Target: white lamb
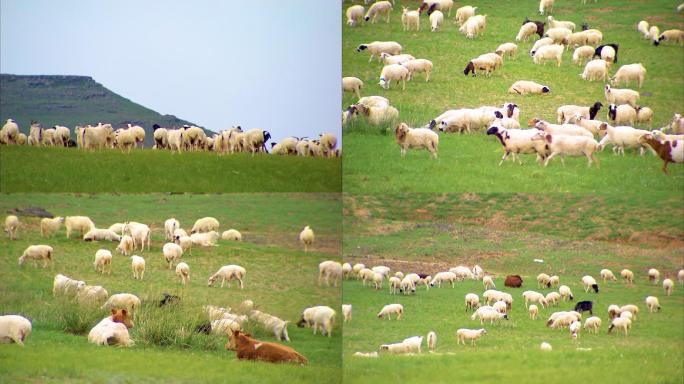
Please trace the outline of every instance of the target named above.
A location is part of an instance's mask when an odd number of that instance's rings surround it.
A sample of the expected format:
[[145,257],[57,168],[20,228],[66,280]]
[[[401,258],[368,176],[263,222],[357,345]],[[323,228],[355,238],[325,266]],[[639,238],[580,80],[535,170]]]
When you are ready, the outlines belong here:
[[[552,39],[555,44],[560,44],[567,39],[573,33],[570,29],[562,27],[557,27],[555,28],[551,28],[547,30],[544,36]],[[565,48],[563,46],[563,51]]]
[[111,252],[109,250],[101,249],[96,252],[95,257],[94,265],[95,271],[104,274],[108,265],[110,275],[112,271],[112,261],[113,257]]
[[480,307],[480,303],[479,296],[473,293],[469,293],[465,295],[465,298],[466,312],[469,308],[473,311],[479,308]]
[[650,268],[647,273],[649,282],[651,282],[655,284],[658,283],[660,277],[660,273],[657,269],[653,268]]
[[180,279],[183,285],[187,285],[186,284],[189,280],[189,278],[190,268],[188,264],[184,262],[181,262],[177,264],[175,271],[176,276]]
[[487,275],[483,277],[482,281],[485,289],[491,289],[496,288],[495,284],[491,276]]
[[538,129],[506,129],[496,126],[492,126],[487,130],[487,134],[496,136],[504,148],[504,154],[499,164],[500,167],[508,156],[512,154],[513,161],[517,161],[522,164],[519,154],[530,153],[537,153],[537,159],[539,160],[546,156],[547,149],[545,143],[531,139],[538,133]]
[[416,58],[409,54],[398,54],[394,55],[383,51],[380,55],[380,60],[383,64],[387,65],[394,64],[400,64]]
[[308,247],[312,245],[315,239],[315,235],[313,230],[307,225],[304,229],[300,232],[299,237],[300,242],[304,245],[305,251],[306,252],[308,251]]
[[180,224],[179,221],[174,218],[171,218],[166,220],[164,225],[165,227],[165,240],[169,241],[173,241],[175,231],[180,228]]
[[423,336],[415,336],[404,339],[402,342],[404,345],[408,346],[409,352],[414,352],[421,353],[421,349],[423,338]]
[[275,316],[262,312],[258,310],[249,310],[249,319],[258,322],[263,328],[267,330],[272,331],[277,340],[290,341],[289,336],[287,330],[287,326],[289,323],[289,321],[285,321]]
[[478,318],[483,325],[485,321],[489,321],[491,325],[495,322],[499,322],[501,319],[508,320],[508,317],[506,313],[502,313],[496,310],[497,309],[491,310],[481,310],[485,307],[480,307],[471,317],[472,321]]
[[546,296],[545,298],[547,302],[551,305],[557,306],[558,302],[561,300],[561,296],[560,293],[556,292],[549,292]]
[[16,315],[4,315],[0,317],[0,343],[11,343],[13,342],[21,346],[24,346],[24,342],[30,334],[32,330],[32,326],[30,321],[22,316]]
[[426,128],[410,128],[406,123],[400,123],[395,130],[395,134],[397,142],[401,149],[401,153],[402,157],[406,155],[407,149],[425,149],[429,151],[432,158],[437,158],[437,153],[439,141],[439,138],[437,134],[431,130]]
[[536,320],[539,311],[537,306],[533,304],[529,306],[528,310],[530,317],[532,320]]
[[608,102],[618,105],[624,104],[628,104],[633,107],[636,107],[638,100],[640,96],[638,92],[630,89],[621,89],[611,88],[611,86],[607,84],[604,88],[604,94]]
[[390,294],[396,294],[400,291],[401,285],[401,279],[398,277],[394,276],[389,278],[388,284],[390,289]]
[[539,303],[544,308],[548,307],[549,305],[544,295],[541,293],[534,291],[524,291],[522,294],[526,308],[529,302],[535,303]]
[[574,297],[571,290],[568,286],[562,284],[559,288],[559,293],[563,301],[568,300],[574,300]]
[[143,280],[145,268],[145,262],[144,258],[141,257],[136,255],[130,256],[131,260],[131,266],[133,274],[133,278],[136,279]]
[[418,32],[420,25],[420,15],[418,10],[410,10],[404,6],[402,13],[401,20],[404,31],[410,31],[412,27]]
[[179,261],[183,254],[183,250],[181,246],[177,244],[173,243],[165,243],[162,249],[165,260],[168,264],[170,269],[172,269],[174,261]]
[[641,33],[643,38],[648,39],[650,39],[651,35],[649,31],[649,24],[646,20],[641,20],[637,25],[637,31]]
[[221,278],[221,288],[223,288],[226,281],[228,281],[228,287],[229,289],[231,284],[230,281],[233,280],[238,280],[240,288],[243,289],[244,287],[243,280],[246,274],[246,270],[242,267],[237,265],[227,265],[220,268],[216,273],[209,277],[208,282],[208,286],[212,286],[217,279]]
[[344,321],[345,322],[351,321],[352,319],[352,305],[350,304],[343,304],[342,306],[342,310]]
[[106,289],[101,286],[94,286],[87,285],[79,287],[77,294],[77,299],[80,304],[91,305],[101,305],[106,301],[108,297],[108,293]]
[[377,315],[378,318],[382,318],[383,319],[387,318],[391,321],[391,314],[397,314],[396,319],[399,320],[403,314],[404,310],[403,306],[400,304],[388,304],[390,305],[385,305],[382,309]]
[[495,53],[503,58],[507,55],[508,56],[512,59],[515,59],[515,57],[517,53],[518,47],[516,44],[508,42],[509,43],[505,43],[501,44],[496,48]]
[[548,37],[544,37],[536,41],[535,42],[530,50],[530,56],[532,56],[533,57],[537,50],[542,47],[554,44],[554,40]]

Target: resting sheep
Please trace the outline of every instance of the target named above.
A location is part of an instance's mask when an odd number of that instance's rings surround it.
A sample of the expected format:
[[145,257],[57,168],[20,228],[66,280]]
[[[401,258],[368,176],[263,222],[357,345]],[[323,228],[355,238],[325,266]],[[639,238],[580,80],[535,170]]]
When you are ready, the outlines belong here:
[[120,241],[120,236],[116,233],[107,229],[103,229],[93,228],[87,232],[83,236],[83,241],[109,241],[116,242]]
[[531,81],[527,81],[521,80],[514,82],[508,90],[508,93],[513,94],[525,95],[528,94],[546,94],[550,93],[550,87]]
[[134,343],[129,334],[128,329],[133,327],[133,323],[128,312],[124,309],[111,309],[112,315],[103,319],[94,327],[90,331],[88,335],[88,341],[98,345],[113,345],[131,347]]
[[75,297],[81,287],[85,287],[86,283],[82,281],[75,280],[61,274],[57,274],[53,281],[53,296],[62,295],[68,297]]

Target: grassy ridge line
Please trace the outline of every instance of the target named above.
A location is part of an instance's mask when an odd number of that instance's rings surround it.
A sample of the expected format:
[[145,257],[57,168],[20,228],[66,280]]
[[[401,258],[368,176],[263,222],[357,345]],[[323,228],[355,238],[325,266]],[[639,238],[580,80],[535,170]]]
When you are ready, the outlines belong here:
[[[493,50],[503,42],[513,41],[524,18],[541,19],[536,13],[538,1],[489,1],[484,0],[473,3],[481,14],[488,14],[487,30],[482,38],[466,39],[451,20],[446,21],[441,32],[431,33],[427,17],[421,16],[421,31],[404,32],[400,23],[401,7],[397,4],[390,23],[365,24],[357,28],[343,27],[343,76],[358,76],[366,83],[361,94],[387,96],[400,113],[400,120],[420,127],[447,109],[501,104],[511,100],[520,106],[523,125],[532,117],[539,116],[556,122],[556,107],[565,104],[591,105],[598,100],[604,102],[603,83],[582,81],[578,75],[583,69],[572,64],[572,51],[565,52],[562,67],[534,65],[527,52],[534,42],[520,42],[517,59],[507,61],[491,78],[464,76],[462,71],[469,59]],[[406,159],[401,159],[393,134],[379,135],[386,127],[370,127],[360,120],[353,125],[345,129],[345,191],[354,192],[406,191],[425,192],[460,191],[539,192],[625,192],[645,193],[656,190],[680,191],[684,176],[681,166],[670,167],[674,178],[669,179],[658,173],[661,162],[649,156],[641,161],[610,158],[610,149],[598,155],[603,164],[600,171],[586,170],[585,159],[568,159],[565,169],[554,159],[547,170],[539,169],[531,156],[523,156],[526,166],[496,168],[501,155],[501,146],[495,138],[479,134],[468,136],[440,135],[440,160],[430,163],[426,153],[409,153]],[[559,3],[554,8],[554,17],[559,20],[572,20],[579,26],[584,21],[604,32],[604,42],[620,43],[619,62],[610,70],[613,74],[621,64],[640,62],[648,69],[647,79],[641,91],[640,104],[653,108],[655,112],[653,127],[659,127],[669,122],[674,112],[680,112],[684,99],[683,75],[671,69],[684,67],[682,48],[675,45],[655,47],[639,35],[634,26],[644,18],[662,29],[683,27],[684,16],[674,12],[674,6],[668,1],[633,2],[615,0],[583,5],[577,2]],[[377,84],[382,65],[377,62],[368,63],[368,54],[354,51],[359,44],[374,41],[398,41],[407,53],[434,61],[434,69],[429,83],[424,83],[422,75],[407,84],[406,92],[397,87],[385,91]],[[553,92],[548,96],[518,96],[505,93],[512,83],[522,79],[534,80],[550,86]],[[356,101],[353,95],[345,93],[342,108]],[[606,119],[607,107],[598,114],[600,119]],[[400,4],[414,7],[413,2],[404,1]]]
[[[0,212],[31,206],[40,206],[55,214],[77,214],[90,216],[100,228],[128,219],[149,223],[153,230],[151,251],[134,252],[146,258],[145,280],[131,280],[130,259],[115,254],[112,274],[101,276],[93,271],[92,260],[97,249],[108,249],[113,252],[117,243],[86,243],[75,238],[65,239],[64,229],[55,237],[46,240],[40,237],[38,219],[23,217],[18,240],[0,239],[0,248],[6,257],[0,258],[0,306],[3,312],[20,312],[32,318],[34,331],[24,349],[9,345],[0,345],[0,381],[33,380],[39,377],[47,381],[105,382],[113,379],[140,381],[205,382],[244,381],[277,382],[285,375],[295,382],[311,382],[323,374],[335,381],[341,376],[341,323],[335,323],[332,339],[313,334],[311,329],[297,328],[295,324],[304,308],[313,305],[327,305],[339,309],[341,294],[340,288],[317,287],[317,266],[322,260],[338,259],[341,244],[340,201],[338,194],[280,194],[180,195],[145,194],[129,195],[8,194],[0,198]],[[201,306],[208,304],[236,308],[245,299],[253,299],[259,308],[289,321],[290,345],[311,360],[307,367],[236,362],[235,353],[223,350],[224,337],[196,335],[191,330],[204,319]],[[72,308],[51,296],[52,281],[55,273],[62,273],[94,285],[103,285],[109,293],[130,292],[139,296],[144,303],[131,334],[137,345],[131,349],[105,348],[88,345],[85,335],[70,335],[61,330],[72,322],[64,312]],[[183,288],[162,258],[163,220],[174,215],[188,229],[195,219],[206,215],[213,215],[221,222],[221,230],[236,228],[242,232],[244,241],[239,243],[220,240],[217,247],[196,247],[182,258],[191,268],[189,284]],[[207,287],[207,277],[224,264],[240,264],[247,270],[244,289]],[[51,244],[55,249],[54,268],[17,267],[17,259],[26,246],[37,243]],[[310,224],[318,235],[311,252],[304,252],[296,239],[304,224]],[[181,296],[181,305],[160,310],[156,305],[163,291]],[[250,323],[247,328],[259,339],[273,341],[272,333]],[[39,356],[50,360],[44,364],[34,364]],[[106,312],[95,309],[94,317],[104,316]],[[83,355],[89,355],[88,363],[84,364]],[[147,359],[154,360],[147,364],[140,364]]]
[[201,153],[197,152],[177,154],[166,152],[146,150],[134,150],[128,155],[116,150],[107,150],[90,153],[69,148],[43,148],[4,146],[0,149],[0,192],[133,192],[137,193],[166,192],[333,192],[341,190],[340,159],[289,157],[241,154],[222,156],[212,153]]

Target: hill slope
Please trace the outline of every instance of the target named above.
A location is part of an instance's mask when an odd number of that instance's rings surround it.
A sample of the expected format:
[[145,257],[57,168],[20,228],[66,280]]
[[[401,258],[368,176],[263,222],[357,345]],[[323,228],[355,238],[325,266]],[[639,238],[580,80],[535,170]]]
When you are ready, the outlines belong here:
[[[0,74],[0,118],[4,121],[10,117],[18,122],[23,131],[27,133],[31,120],[39,121],[43,127],[50,127],[57,124],[72,128],[77,125],[94,124],[101,121],[111,123],[115,128],[129,123],[140,125],[150,133],[154,123],[164,126],[179,126],[192,123],[178,118],[172,115],[164,115],[135,103],[111,91],[88,76],[61,76]],[[146,138],[146,144],[151,145],[153,136],[149,133]]]

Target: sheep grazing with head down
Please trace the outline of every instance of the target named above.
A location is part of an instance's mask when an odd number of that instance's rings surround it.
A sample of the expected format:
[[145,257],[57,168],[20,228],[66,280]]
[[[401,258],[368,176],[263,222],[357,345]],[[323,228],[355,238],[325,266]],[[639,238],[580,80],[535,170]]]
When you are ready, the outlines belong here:
[[43,268],[46,268],[49,263],[50,265],[53,261],[52,258],[54,254],[54,251],[52,247],[47,245],[32,245],[27,247],[19,259],[18,263],[21,267],[25,262],[27,260],[32,260],[34,267],[36,266],[36,260],[43,260]]
[[640,63],[622,65],[618,70],[613,77],[610,78],[610,82],[612,86],[619,85],[622,83],[628,83],[631,81],[636,81],[639,88],[641,88],[645,78],[646,74],[646,70],[644,66]]
[[425,149],[430,152],[432,158],[437,158],[437,153],[439,141],[438,134],[427,128],[411,128],[405,123],[400,123],[395,129],[395,135],[397,142],[401,149],[401,153],[402,157],[406,155],[407,149]]
[[363,19],[364,13],[365,10],[363,6],[359,5],[353,5],[346,9],[347,25],[353,27],[359,25]]
[[355,51],[360,52],[366,50],[371,54],[369,61],[370,63],[375,56],[380,60],[381,53],[385,52],[394,55],[398,55],[402,53],[402,47],[399,43],[392,41],[376,41],[366,44],[360,44]]
[[466,35],[466,38],[474,38],[482,34],[483,36],[486,25],[486,19],[487,15],[476,15],[468,18],[464,24],[459,28],[459,32],[460,32]]
[[541,15],[548,14],[552,13],[553,10],[554,0],[540,0],[539,9],[539,14]]
[[654,38],[653,41],[655,46],[659,46],[662,43],[668,41],[674,42],[680,44],[684,44],[684,31],[677,29],[673,29],[664,31],[659,35],[657,39]]
[[23,347],[27,337],[29,336],[32,330],[31,321],[22,316],[16,315],[5,315],[0,317],[0,343],[15,343]]
[[606,81],[608,78],[608,73],[609,63],[602,59],[596,59],[590,61],[586,64],[584,69],[580,76],[583,80],[592,81],[600,80],[601,81]]
[[381,87],[385,89],[389,89],[393,80],[396,81],[397,86],[401,80],[402,86],[402,90],[405,90],[406,81],[409,76],[409,69],[405,67],[400,64],[390,64],[384,66],[381,72],[378,83]]
[[456,12],[455,18],[459,26],[462,26],[470,17],[474,16],[477,9],[477,7],[469,6],[464,6],[459,8],[458,8]]
[[516,37],[516,41],[526,41],[532,36],[537,33],[537,25],[533,22],[527,22],[522,25]]
[[588,292],[593,289],[595,293],[599,293],[599,288],[597,284],[595,279],[591,276],[588,275],[584,276],[581,279],[585,292]]
[[386,23],[388,23],[389,25],[391,12],[393,9],[392,3],[382,0],[384,1],[378,1],[371,5],[368,10],[364,18],[365,21],[371,21],[371,23],[375,23],[378,17],[384,15],[386,19]]
[[237,265],[227,265],[222,267],[208,279],[208,286],[212,286],[220,277],[221,281],[221,288],[223,288],[227,280],[228,282],[228,287],[229,289],[231,284],[230,281],[233,280],[238,280],[239,285],[241,289],[245,289],[244,288],[243,280],[246,274],[246,270],[242,267]]
[[472,73],[472,76],[476,76],[477,72],[484,73],[486,77],[490,77],[492,72],[498,67],[497,62],[488,57],[478,57],[469,61],[466,66],[463,72],[466,77],[470,73]]
[[431,26],[431,31],[433,32],[437,32],[439,31],[444,20],[444,15],[441,11],[437,10],[430,14],[429,19]]
[[4,230],[7,234],[10,239],[11,240],[15,239],[17,234],[17,232],[19,225],[19,220],[17,216],[13,215],[8,215],[5,220],[5,225]]

